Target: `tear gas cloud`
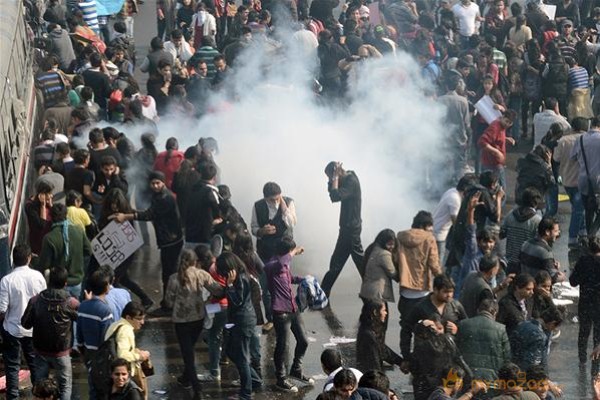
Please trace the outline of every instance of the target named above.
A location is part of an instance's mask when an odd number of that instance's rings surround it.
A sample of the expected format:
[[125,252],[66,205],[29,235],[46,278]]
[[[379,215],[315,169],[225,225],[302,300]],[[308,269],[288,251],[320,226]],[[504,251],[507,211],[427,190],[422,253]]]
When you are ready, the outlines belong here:
[[[321,277],[328,267],[338,231],[339,205],[330,203],[324,167],[330,160],[342,161],[345,169],[355,171],[360,180],[362,189],[363,247],[367,246],[381,229],[390,228],[396,231],[408,229],[415,213],[421,209],[432,209],[425,195],[426,171],[440,156],[439,146],[444,134],[442,119],[444,111],[440,105],[422,95],[424,84],[419,75],[419,68],[410,56],[400,52],[397,58],[388,58],[355,64],[358,80],[351,82],[351,101],[342,107],[328,107],[318,104],[310,86],[310,78],[316,64],[316,54],[309,60],[298,57],[299,51],[289,44],[286,57],[274,57],[272,46],[260,42],[241,55],[230,82],[237,99],[219,112],[206,115],[198,121],[185,120],[174,116],[160,120],[157,147],[162,152],[167,137],[178,137],[181,150],[198,142],[198,138],[212,136],[218,140],[220,152],[215,158],[221,170],[221,182],[231,188],[233,202],[249,225],[253,203],[262,197],[262,186],[269,181],[276,181],[282,188],[283,194],[295,199],[298,218],[295,234],[296,242],[307,249],[302,264],[309,266],[303,270]],[[138,147],[140,132],[131,131],[126,133]],[[265,63],[270,63],[269,73],[265,75]]]

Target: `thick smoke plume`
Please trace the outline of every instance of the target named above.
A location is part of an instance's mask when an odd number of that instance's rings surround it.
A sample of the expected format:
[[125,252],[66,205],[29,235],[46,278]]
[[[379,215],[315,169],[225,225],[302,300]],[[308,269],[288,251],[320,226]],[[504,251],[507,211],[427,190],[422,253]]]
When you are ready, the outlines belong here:
[[[234,203],[249,224],[253,202],[262,197],[262,187],[267,180],[279,183],[285,195],[292,197],[296,202],[298,222],[295,232],[296,241],[306,247],[305,268],[321,278],[328,266],[338,230],[339,206],[331,204],[327,191],[327,179],[323,171],[326,164],[333,160],[342,161],[345,169],[354,170],[361,181],[363,202],[363,243],[366,247],[381,229],[407,230],[416,211],[431,208],[426,197],[426,173],[436,174],[436,160],[442,159],[439,148],[444,136],[442,121],[444,110],[439,104],[423,95],[424,82],[420,79],[419,68],[410,56],[400,52],[397,57],[355,63],[357,79],[350,80],[350,102],[342,106],[328,107],[319,102],[311,90],[310,77],[317,63],[315,53],[311,59],[301,58],[292,41],[277,49],[261,40],[249,48],[236,63],[235,72],[225,91],[236,98],[223,108],[221,98],[214,99],[218,112],[209,114],[197,121],[186,121],[174,116],[160,120],[157,147],[161,151],[167,138],[173,135],[179,139],[181,149],[197,143],[199,137],[212,136],[219,141],[220,154],[215,158],[222,172],[221,181],[231,188]],[[126,132],[137,145],[139,141],[139,132]]]

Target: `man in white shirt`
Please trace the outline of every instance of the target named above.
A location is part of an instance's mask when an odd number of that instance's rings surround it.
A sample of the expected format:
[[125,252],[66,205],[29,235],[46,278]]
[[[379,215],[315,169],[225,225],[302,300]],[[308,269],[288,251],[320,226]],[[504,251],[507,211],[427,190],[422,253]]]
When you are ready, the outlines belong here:
[[540,144],[543,138],[547,133],[553,123],[558,123],[562,126],[564,131],[569,131],[571,127],[567,120],[560,113],[558,99],[550,97],[544,100],[544,110],[534,115],[533,123],[534,127],[534,141],[533,148]]
[[[276,248],[282,238],[286,237],[293,238],[293,228],[296,224],[297,220],[294,200],[282,195],[282,191],[279,185],[274,182],[267,182],[263,188],[263,199],[256,201],[252,210],[251,229],[252,233],[257,239],[257,252],[261,259],[266,263],[269,259],[275,255]],[[268,332],[272,327],[272,315],[270,295],[268,289],[263,292],[263,301],[265,305],[265,314],[267,322],[263,327],[263,332]],[[261,286],[266,287],[266,276],[261,276]]]
[[439,258],[442,265],[444,264],[445,246],[445,242],[452,225],[454,224],[457,216],[460,209],[465,190],[469,187],[477,183],[477,177],[473,174],[465,174],[459,181],[456,187],[448,190],[443,194],[440,201],[433,212],[433,218],[434,224],[433,228],[438,248]]
[[[323,370],[328,376],[325,383],[323,387],[323,392],[333,391],[334,387],[333,381],[337,373],[341,371],[344,367],[342,361],[342,357],[340,352],[334,349],[327,349],[322,352],[320,359],[321,365]],[[354,368],[347,368],[352,371],[356,378],[357,383],[362,378],[362,372]]]
[[461,46],[463,49],[467,48],[469,39],[473,35],[478,33],[480,26],[480,22],[485,21],[481,16],[480,10],[478,5],[470,0],[462,0],[452,7],[452,11],[458,24],[458,29],[460,36]]
[[182,65],[190,59],[194,54],[194,49],[187,43],[183,37],[183,34],[180,30],[176,29],[171,32],[171,40],[164,43],[164,50],[170,53],[173,57],[173,59],[178,59]]
[[41,273],[28,267],[31,260],[31,249],[27,244],[16,245],[13,251],[13,260],[14,270],[0,280],[0,318],[3,322],[1,331],[4,344],[3,359],[6,372],[6,400],[19,399],[19,373],[21,362],[21,350],[31,372],[31,381],[35,383],[39,380],[39,361],[33,346],[31,329],[25,329],[21,324],[21,320],[28,303],[31,298],[46,289],[46,283]]

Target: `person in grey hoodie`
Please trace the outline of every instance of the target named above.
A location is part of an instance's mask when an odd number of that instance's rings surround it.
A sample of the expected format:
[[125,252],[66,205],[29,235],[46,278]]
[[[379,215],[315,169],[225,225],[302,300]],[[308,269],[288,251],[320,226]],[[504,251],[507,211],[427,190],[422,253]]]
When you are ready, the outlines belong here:
[[535,237],[537,233],[537,227],[542,218],[542,214],[538,212],[538,207],[542,205],[543,199],[541,193],[535,188],[531,187],[524,190],[520,200],[521,205],[514,209],[507,215],[502,224],[500,234],[501,239],[507,238],[506,247],[506,257],[508,265],[508,270],[512,272],[517,271],[520,264],[519,257],[522,246],[526,241]]
[[59,25],[54,23],[50,23],[47,28],[48,36],[52,43],[51,52],[57,56],[59,60],[59,66],[61,70],[66,71],[68,70],[71,64],[75,59],[75,55],[68,32]]

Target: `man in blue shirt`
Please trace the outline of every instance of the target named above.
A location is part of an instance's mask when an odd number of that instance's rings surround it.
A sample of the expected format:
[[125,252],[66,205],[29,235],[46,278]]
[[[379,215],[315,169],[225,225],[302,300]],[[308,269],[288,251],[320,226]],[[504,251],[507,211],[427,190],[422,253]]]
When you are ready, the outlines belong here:
[[[92,293],[85,291],[86,300],[82,302],[78,310],[77,327],[77,338],[80,350],[84,356],[84,360],[89,370],[89,365],[98,350],[100,345],[104,342],[104,337],[107,329],[113,321],[113,315],[111,309],[106,300],[110,285],[109,277],[103,272],[98,270],[91,275],[88,282],[88,287]],[[97,400],[97,390],[93,385],[91,378],[91,374],[88,374],[89,394],[89,398],[92,400]]]

